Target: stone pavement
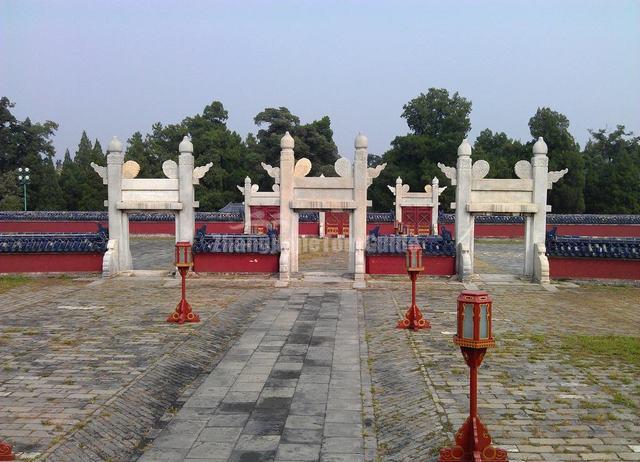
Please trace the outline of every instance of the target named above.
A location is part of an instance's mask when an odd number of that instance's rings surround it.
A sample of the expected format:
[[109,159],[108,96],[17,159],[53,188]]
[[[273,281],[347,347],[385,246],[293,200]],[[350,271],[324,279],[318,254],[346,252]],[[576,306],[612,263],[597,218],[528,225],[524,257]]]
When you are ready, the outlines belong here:
[[227,353],[223,359],[189,399],[171,423],[153,443],[140,460],[145,462],[195,460],[227,461],[353,461],[364,460],[359,332],[357,310],[357,294],[354,290],[337,291],[322,289],[281,289],[265,304],[253,323]]
[[[451,339],[455,324],[455,300],[464,285],[445,278],[419,278],[418,301],[433,326],[429,331],[410,332],[394,328],[410,299],[408,277],[372,277],[366,290],[356,291],[339,283],[336,273],[330,283],[300,280],[289,289],[273,289],[273,279],[232,276],[190,278],[187,296],[202,319],[201,324],[177,326],[163,322],[177,302],[179,280],[165,277],[59,278],[32,280],[0,294],[0,437],[12,442],[25,460],[101,461],[166,460],[306,460],[435,461],[440,447],[449,443],[468,412],[468,369]],[[535,460],[640,460],[640,398],[638,348],[640,287],[562,284],[549,288],[505,276],[482,277],[475,283],[494,296],[494,327],[498,345],[488,353],[480,370],[480,415],[498,445],[509,450],[511,462]],[[330,273],[345,256],[322,252],[305,262],[310,271]],[[606,346],[622,339],[636,340],[610,351]],[[501,251],[488,249],[489,262],[499,262]],[[602,338],[610,339],[597,349],[591,343]]]

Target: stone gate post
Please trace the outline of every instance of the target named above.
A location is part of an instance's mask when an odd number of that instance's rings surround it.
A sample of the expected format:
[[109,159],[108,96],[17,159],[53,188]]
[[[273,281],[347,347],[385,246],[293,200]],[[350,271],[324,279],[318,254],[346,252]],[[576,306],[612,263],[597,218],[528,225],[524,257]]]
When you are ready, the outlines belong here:
[[440,192],[439,185],[439,181],[437,177],[434,177],[432,181],[432,201],[433,205],[431,219],[431,235],[438,235],[438,225],[439,203],[439,198]]
[[367,208],[367,190],[368,186],[367,182],[368,168],[367,162],[368,152],[368,139],[362,134],[358,134],[355,139],[355,151],[353,171],[354,177],[354,199],[356,204],[356,208],[353,212],[353,224],[350,228],[350,260],[354,262],[354,286],[363,286],[365,275],[365,262],[364,249],[366,244],[367,234],[366,228]]
[[117,264],[117,268],[109,269],[113,273],[131,269],[131,258],[128,240],[128,216],[117,206],[122,199],[121,195],[122,189],[123,163],[124,157],[122,144],[115,135],[108,144],[107,153],[107,168],[106,177],[108,188],[108,210],[109,232],[110,240],[115,241],[116,259],[112,262]]
[[290,254],[298,248],[288,241],[292,238],[292,227],[293,213],[291,209],[291,202],[293,198],[294,158],[294,139],[287,131],[281,140],[280,171],[280,232],[279,230],[281,250],[279,279],[281,283],[287,284],[290,278],[291,262],[294,257],[297,261],[297,255]]
[[466,209],[466,205],[470,200],[472,176],[472,161],[471,157],[472,149],[466,137],[458,148],[457,153],[458,157],[456,171],[456,179],[457,185],[456,189],[455,238],[457,250],[456,257],[456,263],[458,276],[460,280],[467,280],[473,275],[473,256],[470,251],[473,247],[473,233],[474,221],[473,217]]
[[251,179],[247,176],[244,181],[244,187],[243,191],[244,197],[244,234],[250,234],[252,225],[251,220],[251,212],[250,208],[251,196]]
[[547,190],[550,186],[548,179],[548,147],[541,136],[533,146],[533,157],[531,158],[533,185],[533,202],[537,205],[538,211],[531,217],[530,230],[526,244],[526,254],[532,255],[533,259],[533,280],[542,283],[549,283],[548,263],[545,246],[546,230],[547,194]]
[[402,201],[403,195],[402,182],[402,178],[398,177],[396,180],[395,189],[395,222],[402,222]]
[[179,192],[180,201],[182,204],[182,209],[178,211],[176,219],[177,224],[176,243],[181,241],[193,243],[195,223],[193,175],[194,166],[193,149],[193,144],[186,135],[179,145],[179,163],[178,170]]

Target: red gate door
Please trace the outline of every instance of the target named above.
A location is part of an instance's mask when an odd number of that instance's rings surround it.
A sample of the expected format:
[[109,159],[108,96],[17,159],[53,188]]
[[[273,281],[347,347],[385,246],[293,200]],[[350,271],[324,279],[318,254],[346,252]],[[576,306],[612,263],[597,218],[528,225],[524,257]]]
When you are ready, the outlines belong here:
[[336,211],[327,211],[325,214],[325,236],[330,237],[334,237],[341,235],[348,237],[349,235],[349,212]]
[[276,230],[279,230],[280,218],[280,208],[277,206],[250,206],[251,214],[251,232],[255,234],[265,234],[269,228]]
[[402,222],[407,228],[409,234],[418,235],[427,235],[431,233],[431,229],[432,207],[402,207]]

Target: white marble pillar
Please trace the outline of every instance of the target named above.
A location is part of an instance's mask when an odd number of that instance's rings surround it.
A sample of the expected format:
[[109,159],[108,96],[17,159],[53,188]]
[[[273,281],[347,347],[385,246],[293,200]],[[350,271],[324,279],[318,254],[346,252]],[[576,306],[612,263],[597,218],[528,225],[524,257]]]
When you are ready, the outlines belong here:
[[247,176],[244,181],[244,188],[243,192],[244,196],[244,234],[251,234],[251,229],[252,225],[251,220],[251,212],[250,208],[251,198],[251,179]]
[[439,203],[439,198],[440,192],[439,185],[439,181],[437,177],[434,177],[432,181],[432,200],[433,208],[432,206],[431,227],[431,235],[438,235],[438,225]]
[[456,183],[457,181],[456,194],[455,229],[455,236],[457,251],[457,262],[458,278],[461,280],[467,280],[473,275],[473,231],[474,221],[470,213],[467,211],[465,206],[470,200],[472,176],[472,161],[471,157],[472,149],[466,137],[460,145],[457,152]]
[[179,164],[178,169],[179,195],[182,208],[178,213],[176,242],[189,242],[193,244],[195,223],[193,175],[194,166],[193,149],[193,145],[186,135],[179,145]]
[[107,173],[108,195],[108,207],[109,237],[116,242],[117,250],[117,268],[112,268],[112,273],[131,269],[130,262],[130,258],[126,258],[130,253],[128,246],[128,240],[124,238],[124,227],[128,221],[124,216],[125,214],[118,208],[118,204],[121,200],[122,182],[122,173],[124,156],[122,148],[122,144],[115,135],[109,143],[107,150]]
[[326,220],[325,211],[319,211],[319,237],[324,239],[325,235],[325,226]]
[[[526,245],[531,246],[526,251],[534,258],[542,258],[546,260],[546,255],[536,256],[535,247],[536,245],[544,247],[545,243],[546,231],[547,192],[548,186],[548,148],[542,137],[539,137],[533,147],[533,156],[531,160],[533,183],[533,201],[537,207],[537,212],[532,216],[531,231],[531,242]],[[549,264],[546,261],[539,265],[532,264],[533,272],[533,279],[537,282],[549,282],[547,276],[546,280],[542,280],[542,275],[535,269]]]
[[354,199],[356,204],[356,208],[353,212],[353,223],[350,223],[350,251],[352,259],[354,263],[354,275],[355,285],[361,286],[364,285],[365,271],[364,252],[360,251],[356,252],[356,249],[363,246],[367,238],[366,224],[367,208],[367,190],[368,186],[367,182],[368,170],[367,172],[368,142],[367,137],[360,133],[355,137],[355,151],[353,171],[354,183]]
[[297,262],[297,255],[293,255],[293,249],[298,248],[289,241],[292,237],[292,230],[293,212],[291,209],[291,202],[293,198],[294,164],[294,139],[287,131],[281,140],[280,171],[280,240],[281,247],[280,270],[279,279],[281,284],[287,284],[290,278],[291,262],[294,258]]
[[403,196],[402,181],[401,177],[396,178],[395,191],[395,221],[402,222],[402,202]]

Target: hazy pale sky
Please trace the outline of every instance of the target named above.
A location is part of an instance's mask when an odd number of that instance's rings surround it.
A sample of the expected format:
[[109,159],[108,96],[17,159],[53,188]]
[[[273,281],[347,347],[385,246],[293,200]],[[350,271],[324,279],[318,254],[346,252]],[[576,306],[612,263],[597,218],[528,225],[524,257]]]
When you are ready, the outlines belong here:
[[29,115],[34,121],[52,120],[61,124],[54,141],[59,157],[67,147],[74,153],[83,129],[105,147],[113,134],[125,141],[134,131],[148,132],[154,122],[175,123],[199,112],[214,99],[222,102],[229,113],[228,127],[244,136],[257,130],[252,118],[266,107],[286,106],[305,123],[328,114],[340,153],[352,157],[354,137],[360,130],[369,137],[369,152],[383,154],[394,137],[409,131],[401,114],[403,104],[433,86],[459,92],[473,102],[471,139],[486,127],[525,141],[530,138],[527,122],[539,106],[548,106],[568,116],[574,136],[584,145],[589,130],[623,124],[640,135],[640,1],[340,1],[181,1],[1,0],[0,5],[0,93],[16,103],[14,113],[21,119]]

